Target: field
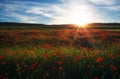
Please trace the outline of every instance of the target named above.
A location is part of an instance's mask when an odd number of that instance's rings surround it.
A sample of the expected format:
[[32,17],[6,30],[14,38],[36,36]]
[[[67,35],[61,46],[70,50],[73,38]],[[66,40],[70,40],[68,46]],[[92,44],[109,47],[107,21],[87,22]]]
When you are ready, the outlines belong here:
[[9,29],[1,29],[0,32],[0,79],[120,79],[120,31],[116,31],[112,30],[113,31],[98,29],[46,29],[48,28],[40,29],[24,29],[26,28],[20,29],[11,29],[7,28]]

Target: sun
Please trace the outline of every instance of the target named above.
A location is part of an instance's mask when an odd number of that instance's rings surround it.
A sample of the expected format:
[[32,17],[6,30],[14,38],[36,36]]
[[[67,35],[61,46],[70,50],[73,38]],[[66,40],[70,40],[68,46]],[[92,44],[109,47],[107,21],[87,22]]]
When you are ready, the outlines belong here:
[[[86,25],[87,24],[92,22],[93,21],[92,14],[87,13],[90,12],[85,10],[83,11],[79,11],[75,12],[77,11],[73,12],[75,11],[71,12],[71,17],[68,19],[66,20],[70,23],[72,23],[80,27],[85,27]],[[71,19],[70,20],[70,18],[71,18]]]
[[74,22],[75,26],[80,27],[84,27],[84,29],[89,22],[90,24],[90,20],[87,18],[77,18],[79,19],[75,19]]
[[79,20],[75,22],[75,26],[76,25],[79,27],[85,27],[89,22],[82,21],[81,23]]
[[80,7],[82,6],[77,7],[77,8],[73,6],[73,7],[70,8],[66,11],[62,13],[60,17],[57,17],[57,19],[55,18],[56,19],[52,22],[59,24],[74,24],[78,26],[76,27],[85,27],[86,24],[92,23],[98,20],[95,18],[97,17],[93,17],[97,14],[95,14],[93,9],[89,8],[88,8],[84,6]]

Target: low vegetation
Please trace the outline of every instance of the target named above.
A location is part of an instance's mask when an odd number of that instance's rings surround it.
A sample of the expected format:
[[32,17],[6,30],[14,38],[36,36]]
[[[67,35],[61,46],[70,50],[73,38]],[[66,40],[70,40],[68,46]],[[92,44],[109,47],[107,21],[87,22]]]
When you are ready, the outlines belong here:
[[63,29],[43,30],[33,29],[35,30],[29,29],[21,29],[23,30],[17,29],[18,30],[12,29],[13,30],[7,29],[8,30],[3,29],[5,30],[0,30],[0,79],[120,79],[120,32],[118,31],[109,31],[92,29],[86,30],[88,29],[75,29],[71,30]]

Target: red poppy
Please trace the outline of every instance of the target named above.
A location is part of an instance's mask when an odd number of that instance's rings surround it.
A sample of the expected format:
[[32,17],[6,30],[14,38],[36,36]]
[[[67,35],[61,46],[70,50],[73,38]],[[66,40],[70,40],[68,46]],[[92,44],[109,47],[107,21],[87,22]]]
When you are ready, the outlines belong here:
[[110,66],[112,70],[116,70],[117,69],[115,65],[110,65]]
[[1,78],[4,79],[8,79],[5,77]]
[[49,74],[50,73],[46,72],[46,76],[49,76]]
[[49,54],[47,52],[45,55],[45,58],[48,58],[49,56]]
[[0,55],[0,59],[3,59],[4,58],[3,54],[1,57]]
[[34,70],[34,66],[31,66],[31,70]]
[[90,68],[90,64],[89,65],[88,63],[87,68]]
[[53,56],[55,56],[56,58],[57,55],[56,51],[55,53],[54,51]]
[[74,62],[76,62],[79,58],[79,56],[74,56]]
[[44,48],[42,46],[38,46],[38,48]]
[[58,68],[60,71],[64,69],[63,68],[62,66],[58,66],[60,67]]
[[84,53],[82,56],[82,59],[86,58],[85,57]]
[[1,63],[4,65],[6,65],[8,63],[5,61]]
[[25,53],[27,56],[29,53],[29,51],[27,49]]
[[64,53],[62,53],[59,57],[59,58],[63,58],[64,57]]
[[59,60],[57,63],[59,64],[57,65],[62,65],[62,61]]
[[105,59],[102,57],[98,57],[96,60],[97,63],[103,61]]
[[44,44],[44,48],[49,48],[50,47],[49,44],[45,43],[47,44]]
[[94,78],[95,79],[99,79],[96,75]]
[[17,53],[13,51],[12,54],[13,55]]
[[92,48],[88,49],[92,51],[94,49]]
[[7,49],[3,51],[5,52],[3,53],[6,53],[7,55],[8,51]]

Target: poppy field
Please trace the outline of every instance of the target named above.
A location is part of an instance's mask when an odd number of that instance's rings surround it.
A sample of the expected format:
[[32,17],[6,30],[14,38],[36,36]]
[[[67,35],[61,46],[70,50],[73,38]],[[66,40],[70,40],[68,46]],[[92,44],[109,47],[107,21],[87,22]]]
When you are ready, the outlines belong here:
[[0,30],[0,79],[120,79],[120,31],[111,31],[95,29],[55,29],[51,30],[25,29],[16,29],[18,30],[12,29],[6,29],[8,30],[3,29],[5,30]]

